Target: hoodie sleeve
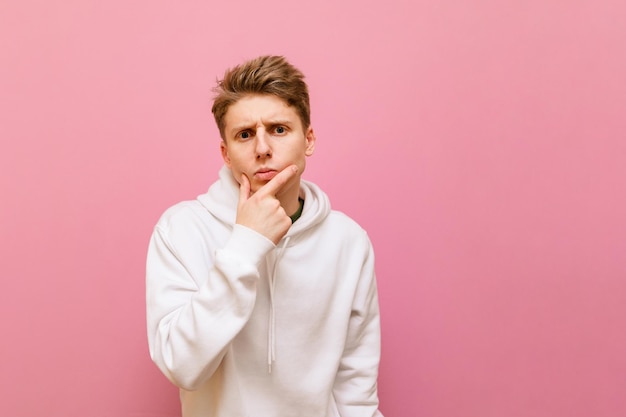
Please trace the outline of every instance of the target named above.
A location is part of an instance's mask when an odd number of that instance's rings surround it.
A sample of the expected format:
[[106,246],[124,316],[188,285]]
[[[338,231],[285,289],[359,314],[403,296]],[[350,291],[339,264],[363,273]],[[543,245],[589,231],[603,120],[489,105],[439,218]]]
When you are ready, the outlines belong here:
[[232,234],[223,248],[217,250],[212,265],[201,252],[208,249],[193,239],[193,232],[185,239],[171,237],[167,227],[158,224],[153,233],[148,250],[146,274],[146,291],[148,338],[151,358],[172,383],[185,390],[195,390],[213,374],[219,365],[231,342],[247,322],[255,304],[257,283],[259,276],[258,265],[274,244],[261,235],[243,226],[235,225]]
[[343,417],[383,417],[378,408],[377,380],[380,355],[380,321],[376,282],[374,267],[374,255],[369,239],[367,253],[364,258],[350,317],[348,333],[344,350],[340,363],[333,390],[339,413]]

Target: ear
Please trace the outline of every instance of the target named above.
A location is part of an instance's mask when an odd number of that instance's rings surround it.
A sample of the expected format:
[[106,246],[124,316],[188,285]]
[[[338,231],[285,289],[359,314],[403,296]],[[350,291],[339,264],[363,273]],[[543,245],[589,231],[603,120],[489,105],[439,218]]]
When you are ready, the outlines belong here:
[[230,158],[228,154],[228,150],[226,142],[223,139],[220,143],[220,148],[223,160],[224,160],[226,166],[229,168],[231,167],[231,162]]
[[315,147],[316,137],[314,132],[311,126],[309,126],[306,131],[305,134],[306,147],[305,148],[305,156],[309,156],[313,155]]

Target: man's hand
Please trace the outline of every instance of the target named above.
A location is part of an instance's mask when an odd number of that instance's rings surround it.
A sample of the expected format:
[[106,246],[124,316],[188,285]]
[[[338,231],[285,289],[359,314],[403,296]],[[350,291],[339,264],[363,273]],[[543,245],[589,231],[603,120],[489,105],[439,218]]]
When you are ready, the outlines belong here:
[[291,165],[280,172],[251,196],[250,193],[250,182],[247,176],[243,173],[241,179],[238,205],[236,223],[247,227],[261,234],[277,244],[287,232],[292,223],[276,196],[281,190],[297,172],[297,166]]

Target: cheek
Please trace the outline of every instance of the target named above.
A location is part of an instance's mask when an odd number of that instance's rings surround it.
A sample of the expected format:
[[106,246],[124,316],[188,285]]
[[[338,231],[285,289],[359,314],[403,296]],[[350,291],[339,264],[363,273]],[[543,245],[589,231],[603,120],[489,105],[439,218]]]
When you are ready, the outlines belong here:
[[235,169],[240,166],[237,156],[237,155],[232,153],[226,152],[224,155],[224,160],[228,167],[234,170]]

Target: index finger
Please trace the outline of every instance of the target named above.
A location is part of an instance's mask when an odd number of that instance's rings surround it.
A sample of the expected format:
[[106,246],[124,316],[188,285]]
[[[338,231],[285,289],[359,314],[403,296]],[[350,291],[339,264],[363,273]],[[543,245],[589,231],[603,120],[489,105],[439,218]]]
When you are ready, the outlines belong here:
[[275,196],[281,189],[290,179],[296,175],[298,168],[296,165],[291,165],[284,169],[275,176],[266,184],[257,191],[257,193],[261,192]]

